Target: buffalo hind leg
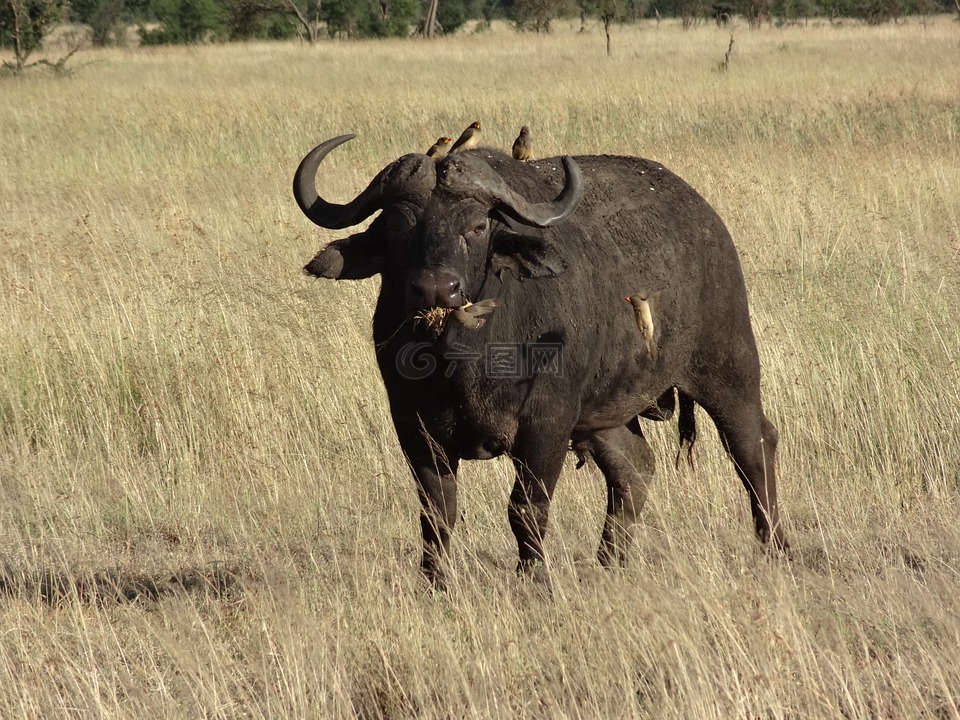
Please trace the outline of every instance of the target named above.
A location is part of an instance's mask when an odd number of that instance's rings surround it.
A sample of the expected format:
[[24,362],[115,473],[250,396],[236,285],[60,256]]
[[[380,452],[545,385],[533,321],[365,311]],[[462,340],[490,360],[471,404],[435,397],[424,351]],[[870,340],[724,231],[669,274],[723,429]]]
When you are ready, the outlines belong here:
[[697,398],[697,402],[706,410],[715,423],[722,441],[748,494],[757,537],[764,544],[771,543],[777,550],[787,550],[788,543],[779,519],[775,462],[779,433],[763,412],[757,381],[749,390],[725,384]]
[[646,499],[650,482],[655,472],[655,460],[652,450],[643,435],[637,418],[633,418],[627,425],[598,432],[574,441],[574,450],[589,453],[605,478],[607,489],[607,508],[598,555],[599,562],[605,567],[625,566],[632,539],[633,530]]
[[746,437],[742,434],[731,435],[721,430],[721,438],[736,467],[738,474],[748,493],[757,537],[764,544],[771,543],[776,550],[787,550],[789,545],[779,518],[775,464],[778,433],[776,429],[765,416],[761,416],[761,431],[751,437]]
[[687,460],[691,469],[695,469],[693,451],[697,436],[694,401],[682,391],[678,391],[679,410],[678,417],[679,445],[675,461],[675,468],[679,471],[682,452],[685,447],[687,451]]

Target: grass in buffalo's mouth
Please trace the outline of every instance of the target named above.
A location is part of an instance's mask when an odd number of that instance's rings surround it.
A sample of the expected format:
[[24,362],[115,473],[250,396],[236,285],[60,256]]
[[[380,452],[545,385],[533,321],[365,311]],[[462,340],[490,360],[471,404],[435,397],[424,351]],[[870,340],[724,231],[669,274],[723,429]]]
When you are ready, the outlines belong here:
[[414,316],[414,321],[418,324],[422,323],[433,333],[435,337],[439,337],[445,328],[447,320],[452,310],[451,308],[434,307],[429,309],[418,311]]

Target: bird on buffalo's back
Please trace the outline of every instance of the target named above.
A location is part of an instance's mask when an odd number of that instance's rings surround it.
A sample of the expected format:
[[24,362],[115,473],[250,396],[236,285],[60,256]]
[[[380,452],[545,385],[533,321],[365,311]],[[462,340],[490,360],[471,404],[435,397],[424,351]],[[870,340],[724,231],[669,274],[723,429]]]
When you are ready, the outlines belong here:
[[449,152],[452,141],[451,137],[441,136],[436,142],[426,153],[427,156],[437,160],[444,158]]
[[466,128],[451,148],[450,153],[464,151],[478,147],[481,135],[481,126],[479,121],[476,121]]
[[528,161],[533,158],[532,145],[532,140],[530,136],[529,126],[523,125],[519,134],[512,146],[512,155],[515,160]]

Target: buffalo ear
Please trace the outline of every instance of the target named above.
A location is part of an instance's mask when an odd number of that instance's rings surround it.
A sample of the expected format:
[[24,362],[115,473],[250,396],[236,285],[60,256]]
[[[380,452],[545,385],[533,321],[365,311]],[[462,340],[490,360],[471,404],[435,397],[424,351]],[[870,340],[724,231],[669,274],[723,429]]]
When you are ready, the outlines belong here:
[[503,231],[494,238],[490,263],[492,271],[499,277],[504,270],[510,270],[518,279],[550,277],[560,274],[568,268],[562,256],[554,245],[539,235],[518,233],[511,231]]
[[368,233],[360,233],[330,243],[314,257],[304,268],[304,272],[315,277],[342,280],[365,279],[382,272],[386,264],[386,254],[383,240]]

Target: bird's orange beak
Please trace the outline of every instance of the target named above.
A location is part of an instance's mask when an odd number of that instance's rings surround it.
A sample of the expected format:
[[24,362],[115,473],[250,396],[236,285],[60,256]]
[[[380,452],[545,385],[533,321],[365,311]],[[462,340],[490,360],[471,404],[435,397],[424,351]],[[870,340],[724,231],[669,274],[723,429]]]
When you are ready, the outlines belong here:
[[627,302],[632,302],[630,297],[624,297],[624,300]]

